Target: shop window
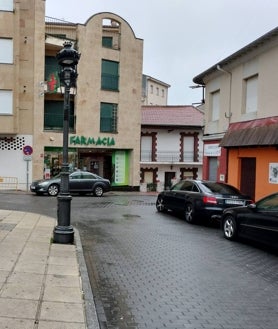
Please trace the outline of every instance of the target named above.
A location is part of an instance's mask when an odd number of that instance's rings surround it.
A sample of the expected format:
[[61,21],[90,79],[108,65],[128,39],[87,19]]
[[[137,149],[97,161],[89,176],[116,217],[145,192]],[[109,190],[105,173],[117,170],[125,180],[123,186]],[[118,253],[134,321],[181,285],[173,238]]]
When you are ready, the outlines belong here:
[[102,64],[101,83],[101,88],[104,90],[118,91],[119,89],[119,63],[114,61],[102,60]]
[[12,115],[13,113],[13,92],[10,90],[0,90],[0,115]]
[[[44,130],[63,130],[63,123],[64,103],[59,101],[45,101],[44,116]],[[69,127],[69,131],[74,131],[74,105],[72,101],[70,102]]]
[[12,64],[13,62],[13,39],[4,38],[0,38],[0,50],[1,48],[0,55],[0,63]]
[[107,103],[101,103],[100,114],[100,131],[103,132],[117,132],[117,113],[118,111],[117,104]]

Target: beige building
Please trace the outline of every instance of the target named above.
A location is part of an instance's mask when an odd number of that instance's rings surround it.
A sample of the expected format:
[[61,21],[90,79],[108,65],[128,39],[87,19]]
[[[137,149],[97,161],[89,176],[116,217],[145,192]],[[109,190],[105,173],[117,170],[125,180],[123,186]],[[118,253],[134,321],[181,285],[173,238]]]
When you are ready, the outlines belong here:
[[277,110],[278,98],[277,88],[278,74],[278,27],[269,32],[200,74],[192,80],[197,84],[202,85],[206,87],[205,104],[204,159],[203,176],[230,183],[256,199],[269,193],[277,191],[278,181],[273,172],[278,171],[278,155],[277,151],[278,139],[278,114]]
[[[44,98],[41,92],[43,92],[44,70],[44,31],[45,1],[41,0],[23,0],[19,1],[8,0],[0,2],[0,47],[1,51],[0,58],[0,157],[0,182],[10,184],[14,187],[24,188],[28,188],[28,181],[32,179],[33,173],[33,165],[34,153],[31,152],[34,147],[34,130],[36,126],[35,118],[36,114],[43,112],[44,102]],[[34,155],[40,157],[40,154]]]
[[[10,8],[0,8],[1,28],[0,42],[7,48],[5,62],[0,58],[0,74],[8,78],[0,81],[0,97],[5,98],[8,108],[0,111],[0,135],[3,146],[0,150],[1,161],[4,156],[11,165],[8,167],[0,164],[0,176],[17,177],[20,189],[28,185],[28,181],[54,175],[60,170],[62,162],[63,103],[63,88],[59,84],[56,54],[62,48],[65,41],[71,41],[81,56],[78,66],[77,87],[71,89],[69,131],[69,164],[71,169],[78,168],[94,172],[111,180],[113,186],[134,189],[139,188],[140,157],[140,147],[143,41],[137,38],[129,24],[123,18],[111,13],[101,13],[91,16],[83,25],[47,18],[45,24],[45,1],[41,0],[10,1]],[[10,150],[13,143],[17,143],[17,149]],[[26,172],[28,163],[28,177]]]
[[162,105],[160,106],[168,105],[168,90],[170,87],[170,85],[166,83],[156,79],[150,76],[143,74],[142,79],[142,105]]

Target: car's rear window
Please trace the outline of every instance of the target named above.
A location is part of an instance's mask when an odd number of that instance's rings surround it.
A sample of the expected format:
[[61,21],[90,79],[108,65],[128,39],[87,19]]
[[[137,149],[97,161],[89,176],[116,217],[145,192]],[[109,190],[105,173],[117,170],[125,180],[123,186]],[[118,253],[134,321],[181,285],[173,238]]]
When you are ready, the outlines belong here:
[[221,194],[240,194],[240,191],[236,188],[230,185],[219,183],[209,182],[206,182],[202,183],[202,185],[208,191],[206,192]]

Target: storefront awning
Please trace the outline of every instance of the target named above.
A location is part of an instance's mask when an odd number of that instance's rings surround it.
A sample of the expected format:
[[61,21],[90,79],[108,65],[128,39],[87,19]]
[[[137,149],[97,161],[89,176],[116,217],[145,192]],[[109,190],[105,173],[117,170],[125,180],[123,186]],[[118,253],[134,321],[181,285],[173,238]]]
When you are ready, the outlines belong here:
[[243,122],[231,123],[220,144],[221,147],[227,147],[225,148],[234,147],[259,146],[274,145],[278,145],[278,117],[273,117],[269,118],[266,118],[249,121]]

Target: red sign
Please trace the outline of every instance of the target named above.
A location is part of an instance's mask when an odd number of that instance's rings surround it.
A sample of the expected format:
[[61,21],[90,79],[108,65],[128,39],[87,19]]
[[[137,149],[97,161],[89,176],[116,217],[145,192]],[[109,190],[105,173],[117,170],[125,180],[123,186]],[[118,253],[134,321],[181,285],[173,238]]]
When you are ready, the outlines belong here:
[[24,155],[31,155],[33,152],[33,148],[31,146],[27,145],[23,147],[23,151]]

